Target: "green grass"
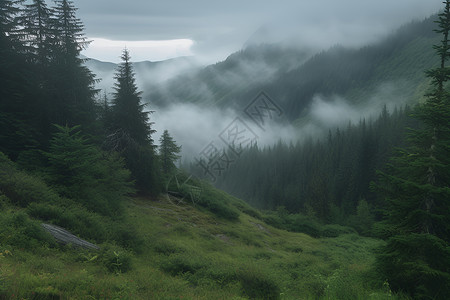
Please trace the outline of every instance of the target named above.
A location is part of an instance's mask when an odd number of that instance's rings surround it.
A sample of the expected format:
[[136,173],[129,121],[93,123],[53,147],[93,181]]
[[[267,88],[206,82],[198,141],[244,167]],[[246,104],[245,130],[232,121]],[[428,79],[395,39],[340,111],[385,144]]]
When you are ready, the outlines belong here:
[[[388,285],[373,269],[374,258],[373,251],[383,241],[360,236],[351,228],[335,225],[322,225],[301,215],[289,215],[281,220],[276,213],[261,213],[245,203],[205,183],[192,181],[202,191],[194,198],[185,197],[184,201],[164,194],[157,199],[135,198],[125,200],[121,215],[106,216],[90,211],[79,204],[61,197],[38,178],[16,169],[15,165],[0,156],[0,261],[0,300],[7,299],[400,299],[400,295],[392,295]],[[63,226],[82,238],[99,245],[100,251],[87,251],[59,245],[40,227],[42,222]],[[267,224],[264,220],[283,228],[312,234],[290,232]],[[181,188],[179,193],[187,192]]]
[[[119,246],[111,240],[100,243],[101,251],[88,252],[51,244],[45,239],[37,245],[35,240],[42,234],[33,233],[33,249],[17,244],[9,244],[4,238],[0,242],[0,299],[399,299],[398,295],[390,295],[389,288],[378,279],[372,268],[373,258],[372,250],[380,244],[379,240],[361,237],[356,234],[344,234],[334,238],[315,239],[305,234],[288,232],[274,228],[241,211],[237,219],[231,220],[221,217],[201,207],[185,203],[176,204],[164,195],[156,201],[137,197],[127,202],[124,219],[116,222],[125,222],[135,228],[135,233],[142,242],[141,249],[138,254],[130,248]],[[9,215],[18,214],[18,226],[31,226],[37,222],[28,217],[25,209],[14,208],[1,212],[2,219],[15,219]],[[234,210],[249,208],[231,196],[228,200]]]

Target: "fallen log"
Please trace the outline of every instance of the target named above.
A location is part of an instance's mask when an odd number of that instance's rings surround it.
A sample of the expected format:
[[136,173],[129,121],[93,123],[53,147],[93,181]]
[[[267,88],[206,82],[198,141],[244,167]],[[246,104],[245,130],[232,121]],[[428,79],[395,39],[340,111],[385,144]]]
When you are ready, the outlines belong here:
[[63,228],[62,228],[58,226],[49,224],[44,224],[44,223],[40,225],[54,237],[57,242],[64,245],[70,244],[76,247],[87,249],[99,250],[100,248],[96,245],[79,238]]

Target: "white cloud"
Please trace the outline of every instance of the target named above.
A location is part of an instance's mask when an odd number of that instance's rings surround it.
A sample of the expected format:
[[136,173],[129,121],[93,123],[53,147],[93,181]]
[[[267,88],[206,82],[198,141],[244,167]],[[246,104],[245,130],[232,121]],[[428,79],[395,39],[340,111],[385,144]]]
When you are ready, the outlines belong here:
[[133,61],[142,61],[146,60],[155,61],[159,61],[182,56],[192,56],[193,54],[190,48],[194,45],[194,41],[187,39],[161,40],[127,41],[110,40],[102,38],[91,38],[92,41],[88,48],[81,53],[88,57],[104,61],[115,62],[120,62],[120,57],[122,52],[125,47],[129,50]]

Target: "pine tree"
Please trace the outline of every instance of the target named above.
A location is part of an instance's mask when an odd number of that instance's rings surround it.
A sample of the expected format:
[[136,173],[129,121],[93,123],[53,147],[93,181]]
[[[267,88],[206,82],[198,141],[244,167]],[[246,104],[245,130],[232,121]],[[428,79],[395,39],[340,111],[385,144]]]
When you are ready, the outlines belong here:
[[36,111],[37,106],[34,98],[35,94],[35,77],[32,71],[32,67],[26,60],[25,54],[26,49],[19,33],[19,21],[20,9],[18,5],[23,1],[5,0],[0,2],[0,150],[8,155],[14,160],[21,150],[34,144],[32,132],[35,132],[34,114]]
[[134,191],[131,183],[129,179],[131,173],[124,168],[123,160],[113,154],[106,154],[92,144],[81,134],[80,126],[70,127],[56,125],[56,132],[51,140],[49,150],[46,154],[49,165],[46,171],[46,177],[48,182],[63,196],[79,202],[89,209],[107,215],[120,215],[123,201],[125,196]]
[[174,140],[167,130],[165,130],[160,138],[159,155],[161,161],[162,173],[167,177],[171,176],[177,168],[176,167],[175,162],[180,158],[179,154],[181,150],[181,146],[178,146]]
[[378,189],[385,198],[386,203],[385,220],[382,227],[388,238],[387,243],[378,254],[378,264],[394,290],[404,290],[416,298],[445,299],[450,295],[450,135],[450,94],[445,88],[446,83],[450,78],[450,68],[445,66],[450,54],[448,35],[450,28],[450,0],[446,0],[444,11],[439,15],[437,32],[443,35],[442,43],[434,47],[441,61],[440,66],[427,72],[432,81],[432,89],[426,102],[415,109],[414,115],[422,124],[421,128],[410,132],[409,139],[411,146],[399,152],[385,173],[381,173]]
[[27,46],[31,61],[36,62],[41,65],[46,66],[49,62],[51,54],[51,45],[53,42],[54,33],[52,30],[52,14],[51,10],[46,4],[45,0],[33,0],[30,4],[26,4],[19,19],[19,23],[22,31],[16,33],[22,38],[22,39],[26,46]]
[[147,192],[153,194],[158,194],[161,188],[161,183],[158,174],[159,168],[159,164],[151,136],[154,132],[149,121],[149,112],[144,111],[145,104],[141,104],[141,92],[139,92],[135,81],[135,76],[131,62],[129,52],[125,49],[121,57],[123,61],[118,68],[116,75],[115,91],[110,112],[110,117],[107,125],[109,132],[105,145],[110,150],[121,152],[125,159],[127,166],[131,171],[140,191]]
[[114,97],[112,103],[112,114],[113,122],[111,126],[112,131],[127,137],[140,145],[152,144],[151,134],[155,131],[151,130],[149,119],[149,112],[144,111],[145,104],[141,103],[141,93],[138,89],[135,80],[135,76],[130,59],[129,51],[125,48],[121,56],[122,62],[118,68],[115,78],[116,80]]
[[72,1],[64,0],[58,0],[52,14],[52,27],[55,35],[52,50],[52,64],[50,70],[52,75],[51,79],[53,92],[51,101],[52,113],[51,122],[56,124],[73,126],[76,125],[82,125],[84,130],[92,129],[96,115],[94,98],[98,91],[94,89],[95,80],[94,76],[87,67],[83,65],[83,59],[80,58],[80,52],[87,47],[89,43],[83,33],[84,27],[82,23],[76,16],[76,9]]

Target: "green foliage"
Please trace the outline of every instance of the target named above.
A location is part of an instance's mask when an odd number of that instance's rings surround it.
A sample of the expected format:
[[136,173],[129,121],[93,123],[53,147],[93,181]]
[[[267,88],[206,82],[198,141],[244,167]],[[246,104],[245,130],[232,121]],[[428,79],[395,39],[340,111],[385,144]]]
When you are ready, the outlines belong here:
[[243,295],[252,299],[280,299],[280,289],[276,281],[269,276],[253,268],[249,268],[247,269],[238,271],[237,277],[241,285]]
[[356,233],[355,229],[349,227],[336,224],[323,224],[318,221],[317,218],[300,214],[289,214],[282,206],[275,212],[267,212],[263,218],[265,222],[275,227],[280,228],[294,232],[299,232],[304,233],[316,238],[323,237],[337,237],[341,235]]
[[143,240],[137,232],[137,230],[130,224],[123,221],[113,226],[110,235],[110,239],[116,241],[120,245],[129,251],[133,251],[137,253],[143,253],[145,249]]
[[97,214],[93,213],[78,205],[67,205],[63,206],[45,203],[34,203],[29,205],[27,209],[29,215],[40,220],[60,226],[86,239],[93,240],[97,242],[103,242],[108,238],[106,226],[106,220]]
[[24,172],[17,169],[15,164],[7,158],[4,154],[0,152],[0,190],[13,204],[25,207],[30,203],[43,201],[54,202],[58,201],[58,195],[51,189],[39,178],[31,176]]
[[172,276],[181,275],[187,273],[193,274],[205,266],[205,263],[196,256],[194,256],[184,253],[180,253],[176,254],[171,254],[165,259],[161,261],[160,267],[162,270],[172,275]]
[[356,232],[354,228],[340,225],[336,224],[326,224],[328,225],[323,225],[321,232],[321,236],[323,237],[327,237],[331,238],[332,237],[337,237],[341,235],[348,234],[355,234]]
[[118,249],[114,247],[105,247],[102,251],[100,258],[107,270],[112,273],[118,274],[125,273],[132,270],[132,255],[126,251],[122,249]]
[[168,178],[175,175],[177,168],[175,164],[180,158],[179,154],[181,150],[181,147],[177,145],[166,129],[164,131],[160,139],[159,153],[159,157],[161,161],[162,173]]
[[347,266],[337,270],[328,278],[326,282],[327,284],[326,288],[325,293],[328,299],[352,300],[357,299],[371,299],[367,289],[364,285],[364,273],[358,270],[350,270],[355,266]]
[[62,196],[72,199],[82,204],[89,209],[109,216],[120,215],[122,210],[121,205],[125,196],[133,192],[132,184],[129,180],[130,173],[124,167],[123,161],[115,155],[104,153],[94,146],[87,143],[87,141],[81,134],[78,127],[73,128],[57,126],[58,131],[52,140],[50,146],[50,150],[47,154],[49,165],[47,172],[48,181],[55,187]]
[[239,212],[230,205],[230,201],[226,194],[209,186],[205,185],[202,190],[200,198],[197,203],[201,206],[204,207],[218,216],[225,219],[230,220],[237,220],[239,217]]
[[181,253],[185,252],[185,249],[167,240],[157,240],[159,241],[155,241],[153,245],[153,249],[159,254],[168,255],[177,253]]
[[45,245],[55,245],[53,238],[47,233],[43,229],[38,222],[31,220],[27,214],[21,211],[9,211],[9,214],[0,214],[0,236],[1,244],[23,249],[30,250],[41,247]]
[[387,236],[387,243],[379,252],[377,262],[381,272],[385,275],[393,291],[401,290],[418,299],[446,299],[450,293],[450,262],[449,258],[450,240],[450,191],[449,187],[450,177],[450,95],[448,89],[450,69],[446,64],[449,58],[450,1],[444,1],[445,8],[439,15],[437,32],[442,34],[442,39],[439,44],[434,46],[441,63],[439,67],[430,70],[426,73],[431,80],[432,88],[427,95],[427,101],[415,107],[414,114],[422,125],[409,133],[409,147],[399,150],[385,172],[379,172],[380,178],[376,188],[385,201],[384,221],[377,226],[377,230]]
[[106,126],[108,133],[105,143],[105,147],[109,150],[119,152],[125,160],[127,168],[130,170],[139,190],[148,194],[158,195],[161,190],[162,183],[160,173],[159,159],[157,158],[151,135],[155,132],[151,127],[152,123],[148,120],[150,112],[144,110],[145,104],[141,104],[141,92],[138,91],[135,81],[135,77],[128,50],[124,49],[122,56],[122,62],[118,68],[116,76],[115,91],[110,111],[106,120]]
[[372,227],[374,223],[374,217],[373,213],[372,213],[368,203],[364,200],[360,200],[356,209],[356,215],[350,217],[348,223],[354,228],[361,234],[366,235],[371,235],[372,229]]
[[448,266],[450,266],[450,249],[447,243],[434,235],[426,234],[410,233],[412,234],[398,234],[388,239],[387,244],[379,250],[377,263],[379,268],[388,279],[390,286],[394,289],[402,289],[420,299],[445,299],[450,293],[450,275],[448,271]]
[[135,181],[137,187],[140,192],[146,193],[157,196],[162,190],[162,178],[159,171],[160,170],[159,161],[154,150],[153,146],[148,145],[146,146],[141,146],[131,141],[120,152],[123,157],[124,157],[127,167],[131,172],[132,177]]
[[[330,132],[327,139],[320,139],[316,142],[312,139],[294,145],[280,142],[271,147],[260,148],[253,146],[242,152],[239,162],[228,169],[225,176],[218,177],[216,186],[246,201],[257,208],[273,210],[282,205],[291,213],[302,213],[311,217],[315,216],[323,223],[338,222],[342,225],[348,225],[349,216],[354,215],[360,200],[365,199],[369,207],[376,207],[380,205],[375,193],[370,188],[370,182],[377,178],[376,169],[382,168],[388,160],[394,146],[404,145],[405,126],[417,126],[408,115],[411,110],[407,107],[389,113],[385,107],[377,118],[361,121],[357,124],[350,124],[345,130],[337,129]],[[365,228],[357,229],[363,231],[367,231],[369,224],[364,224]]]

